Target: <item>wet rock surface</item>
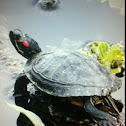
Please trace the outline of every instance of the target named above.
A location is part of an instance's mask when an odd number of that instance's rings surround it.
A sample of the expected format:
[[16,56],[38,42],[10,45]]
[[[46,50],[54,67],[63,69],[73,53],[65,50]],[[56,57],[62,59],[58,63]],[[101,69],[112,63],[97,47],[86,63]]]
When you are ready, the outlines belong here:
[[[84,101],[84,97],[66,98],[61,98],[48,95],[38,90],[30,83],[29,82],[28,86],[23,86],[26,87],[22,89],[19,85],[15,85],[14,91],[15,101],[16,105],[20,106],[35,113],[36,114],[40,117],[45,125],[46,126],[88,126],[92,124],[97,126],[97,125],[94,121],[84,110],[82,106],[71,104],[71,101],[75,100],[76,101]],[[33,126],[33,125],[29,120],[28,118],[21,114],[20,114],[17,120],[17,125],[20,126]],[[119,101],[114,99],[115,103],[117,106],[120,112],[122,112],[123,104]],[[103,105],[99,104],[101,105],[96,105],[97,108],[103,111],[109,112],[105,109],[108,109],[108,107],[105,103],[105,105]],[[122,126],[124,125],[117,121],[117,126]],[[109,108],[109,109],[112,113],[116,112],[112,109],[114,108]],[[25,78],[20,78],[20,82],[23,82],[23,79]],[[121,117],[120,121],[124,122],[124,121]],[[116,116],[116,120],[117,119],[116,115],[114,116],[113,114],[114,119]]]

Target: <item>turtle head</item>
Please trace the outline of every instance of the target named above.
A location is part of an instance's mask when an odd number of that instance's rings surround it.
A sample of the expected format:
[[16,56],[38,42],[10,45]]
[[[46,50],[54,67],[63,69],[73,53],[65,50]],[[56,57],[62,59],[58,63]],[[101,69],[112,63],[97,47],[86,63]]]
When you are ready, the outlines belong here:
[[41,52],[41,50],[37,42],[32,38],[26,34],[24,34],[18,29],[13,30],[15,31],[10,31],[9,36],[10,40],[17,51],[19,53],[23,56],[28,59],[33,55],[37,53]]
[[60,0],[44,0],[38,3],[42,4],[41,5],[43,9],[53,9],[57,8],[59,1]]

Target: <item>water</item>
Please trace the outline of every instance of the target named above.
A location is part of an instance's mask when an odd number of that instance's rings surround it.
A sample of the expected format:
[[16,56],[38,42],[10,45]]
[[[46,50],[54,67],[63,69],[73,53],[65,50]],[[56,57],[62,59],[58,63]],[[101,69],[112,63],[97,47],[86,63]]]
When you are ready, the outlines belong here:
[[[111,43],[117,43],[121,41],[124,45],[124,16],[120,14],[120,10],[115,8],[114,9],[109,6],[108,2],[102,3],[98,0],[64,0],[60,1],[59,7],[55,10],[51,11],[46,11],[41,9],[39,5],[35,5],[35,0],[0,0],[0,41],[3,43],[0,43],[0,102],[0,124],[3,126],[11,125],[9,126],[16,126],[16,118],[18,117],[19,113],[12,109],[7,107],[3,100],[6,100],[10,102],[14,102],[12,98],[10,98],[13,90],[13,85],[19,73],[23,72],[23,66],[26,61],[23,57],[18,54],[17,53],[14,48],[11,44],[9,40],[8,35],[9,31],[18,28],[32,37],[37,41],[43,50],[47,48],[67,47],[71,49],[75,49],[88,40],[98,40],[107,41]],[[117,99],[121,99],[124,104],[124,88],[124,83],[121,89],[112,95]],[[124,0],[119,0],[122,2]],[[9,101],[8,97],[11,99]]]

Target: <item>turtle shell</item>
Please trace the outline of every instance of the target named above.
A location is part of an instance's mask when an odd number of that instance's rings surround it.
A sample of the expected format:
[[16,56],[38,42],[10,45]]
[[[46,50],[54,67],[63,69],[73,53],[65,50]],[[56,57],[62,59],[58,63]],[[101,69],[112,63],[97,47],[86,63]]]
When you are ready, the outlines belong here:
[[114,75],[110,72],[94,59],[88,56],[80,54],[76,52],[72,52],[65,50],[59,50],[49,53],[45,53],[43,54],[42,52],[33,56],[33,57],[28,60],[25,66],[25,71],[26,75],[33,84],[34,84],[42,91],[55,96],[65,97],[78,96],[94,96],[92,95],[105,96],[110,94],[110,93],[115,91],[121,87],[121,80]]

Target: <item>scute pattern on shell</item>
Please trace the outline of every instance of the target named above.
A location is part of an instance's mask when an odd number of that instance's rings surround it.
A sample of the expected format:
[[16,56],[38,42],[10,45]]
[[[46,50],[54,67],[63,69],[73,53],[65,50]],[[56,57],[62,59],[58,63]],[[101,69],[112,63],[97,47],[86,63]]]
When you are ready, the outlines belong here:
[[[75,52],[70,52],[66,50],[57,50],[57,51],[50,53],[45,54],[41,54],[35,58],[34,62],[31,62],[30,64],[32,68],[30,68],[29,71],[31,69],[31,73],[30,73],[26,71],[27,75],[29,76],[30,80],[34,81],[38,87],[42,90],[50,94],[61,96],[88,96],[95,95],[104,96],[109,94],[112,92],[117,90],[121,85],[121,80],[116,77],[112,74],[100,64],[96,61],[91,58],[86,56],[87,55],[82,55]],[[36,80],[40,80],[37,83],[36,82]],[[43,82],[43,84],[39,84],[42,82]],[[33,75],[28,75],[31,74]]]

